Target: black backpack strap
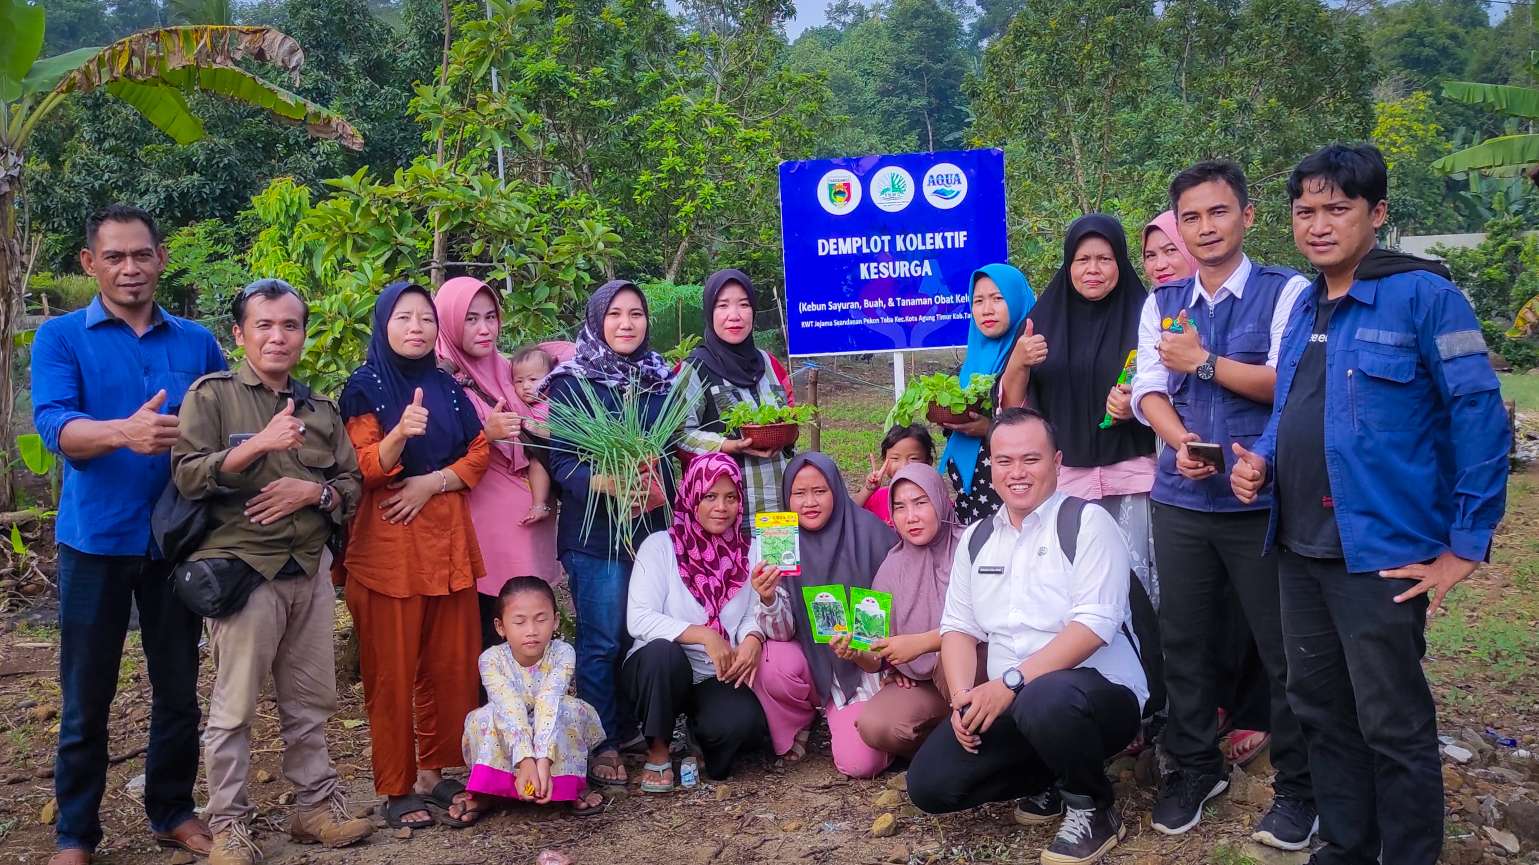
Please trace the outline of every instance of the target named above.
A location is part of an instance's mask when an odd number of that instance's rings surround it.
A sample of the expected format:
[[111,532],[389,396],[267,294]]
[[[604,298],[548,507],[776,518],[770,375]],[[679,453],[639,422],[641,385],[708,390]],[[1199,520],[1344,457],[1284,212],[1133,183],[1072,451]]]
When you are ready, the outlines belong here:
[[976,565],[976,559],[993,533],[995,527],[991,517],[985,517],[977,522],[972,534],[969,538],[968,547],[970,562]]

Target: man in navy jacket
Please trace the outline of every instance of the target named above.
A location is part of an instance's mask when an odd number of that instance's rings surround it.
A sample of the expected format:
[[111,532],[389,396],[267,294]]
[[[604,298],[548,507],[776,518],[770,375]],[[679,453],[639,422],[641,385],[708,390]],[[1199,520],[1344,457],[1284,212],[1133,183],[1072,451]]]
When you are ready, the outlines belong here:
[[1253,453],[1236,444],[1231,486],[1242,502],[1256,497],[1270,475],[1276,484],[1268,544],[1278,546],[1284,640],[1289,662],[1287,695],[1307,739],[1325,845],[1310,861],[1319,865],[1434,865],[1441,850],[1444,811],[1434,703],[1421,668],[1426,616],[1487,557],[1505,505],[1507,434],[1499,388],[1474,311],[1440,264],[1376,248],[1375,238],[1387,214],[1387,170],[1381,154],[1372,146],[1331,145],[1301,161],[1288,183],[1296,245],[1321,274],[1301,298],[1284,339],[1272,416]]

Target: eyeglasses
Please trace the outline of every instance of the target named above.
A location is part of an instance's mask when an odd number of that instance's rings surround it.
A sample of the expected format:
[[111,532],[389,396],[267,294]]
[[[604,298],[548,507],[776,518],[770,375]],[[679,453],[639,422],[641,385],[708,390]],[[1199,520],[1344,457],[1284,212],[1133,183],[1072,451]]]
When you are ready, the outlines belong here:
[[265,278],[252,282],[241,291],[239,296],[245,299],[257,294],[281,294],[285,293],[292,294],[303,299],[299,292],[292,285],[281,279],[275,278]]

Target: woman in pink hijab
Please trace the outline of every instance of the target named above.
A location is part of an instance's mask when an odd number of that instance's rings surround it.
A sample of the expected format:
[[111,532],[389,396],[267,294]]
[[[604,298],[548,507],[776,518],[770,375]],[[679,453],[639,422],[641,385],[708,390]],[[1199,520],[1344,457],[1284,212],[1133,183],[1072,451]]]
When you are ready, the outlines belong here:
[[[1269,745],[1270,736],[1266,729],[1270,722],[1268,687],[1257,649],[1236,597],[1231,589],[1227,606],[1220,612],[1220,629],[1216,636],[1215,653],[1218,669],[1220,749],[1231,762],[1244,766]],[[1150,284],[1158,286],[1196,274],[1196,261],[1180,236],[1174,213],[1168,209],[1146,225],[1143,232],[1143,265]]]
[[487,575],[476,583],[481,607],[483,647],[500,642],[491,623],[499,590],[513,576],[537,576],[553,584],[560,578],[556,557],[555,522],[532,496],[528,476],[533,461],[521,442],[523,419],[533,414],[515,391],[511,363],[496,350],[501,310],[494,290],[473,277],[458,277],[444,282],[434,299],[440,321],[436,350],[441,363],[461,382],[482,423],[492,449],[490,467],[470,496],[471,514]]
[[1157,286],[1194,275],[1197,267],[1196,261],[1187,248],[1179,233],[1173,211],[1167,210],[1156,217],[1143,228],[1143,265],[1150,285]]

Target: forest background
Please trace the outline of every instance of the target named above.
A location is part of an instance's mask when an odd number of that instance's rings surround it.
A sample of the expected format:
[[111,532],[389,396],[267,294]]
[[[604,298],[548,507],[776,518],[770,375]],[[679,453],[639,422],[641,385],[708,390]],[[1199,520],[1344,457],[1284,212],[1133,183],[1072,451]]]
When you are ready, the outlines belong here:
[[[187,97],[207,136],[179,146],[105,91],[70,99],[35,132],[27,152],[21,201],[31,312],[67,310],[89,300],[95,286],[77,272],[82,216],[107,201],[128,201],[154,211],[168,235],[172,262],[160,289],[166,305],[228,334],[227,297],[254,276],[281,276],[301,287],[315,304],[305,373],[321,388],[335,388],[362,356],[374,291],[394,277],[436,280],[466,272],[506,287],[505,344],[571,334],[589,287],[618,274],[643,284],[654,303],[658,348],[681,351],[699,329],[698,282],[714,268],[740,267],[764,290],[782,291],[776,168],[780,160],[990,146],[1006,151],[1011,258],[1041,287],[1057,264],[1064,227],[1085,211],[1112,212],[1128,226],[1136,255],[1138,228],[1163,208],[1170,175],[1201,157],[1233,157],[1248,170],[1259,218],[1247,247],[1256,258],[1301,265],[1287,227],[1286,174],[1299,157],[1330,140],[1374,140],[1391,165],[1390,236],[1487,231],[1485,244],[1450,256],[1496,347],[1521,367],[1539,361],[1533,341],[1504,336],[1522,305],[1539,291],[1539,216],[1533,184],[1522,176],[1443,175],[1431,167],[1439,157],[1497,134],[1531,131],[1531,123],[1445,97],[1446,81],[1535,86],[1538,41],[1531,3],[1470,0],[1164,0],[836,0],[826,22],[787,39],[790,0],[224,0],[47,0],[44,57],[110,41],[140,29],[178,23],[265,24],[295,37],[306,53],[297,85],[256,64],[246,67],[347,118],[366,142],[360,152],[272,123],[265,113],[194,92]],[[767,304],[758,321],[768,348],[779,349],[779,314]]]

